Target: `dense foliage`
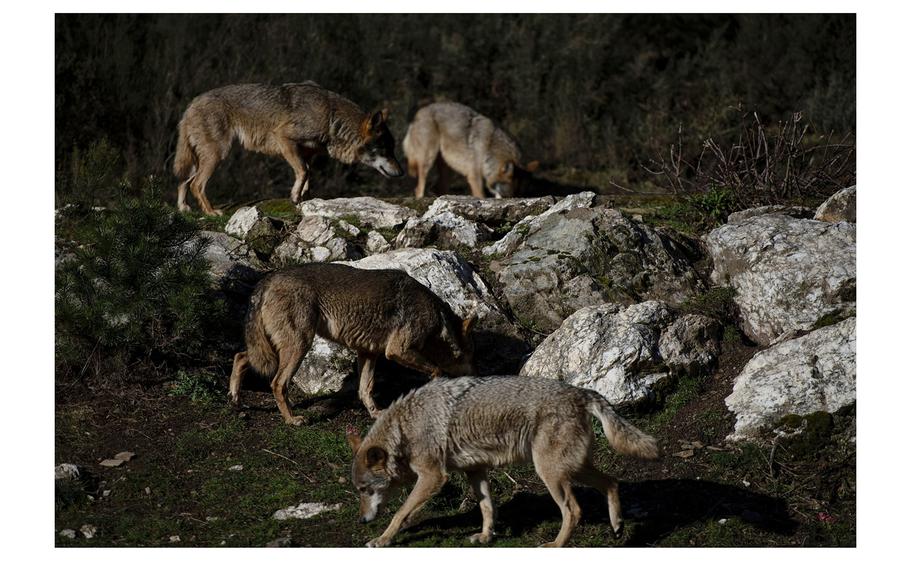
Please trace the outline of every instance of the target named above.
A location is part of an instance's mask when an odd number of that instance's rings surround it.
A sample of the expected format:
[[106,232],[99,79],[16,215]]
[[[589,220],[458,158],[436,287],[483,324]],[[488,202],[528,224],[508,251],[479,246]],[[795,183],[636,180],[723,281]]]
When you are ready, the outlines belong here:
[[[223,308],[212,291],[204,250],[207,243],[200,235],[194,221],[178,214],[163,200],[158,182],[152,177],[137,192],[122,182],[117,189],[98,187],[117,196],[111,209],[91,207],[84,202],[74,203],[57,212],[56,329],[57,378],[115,376],[123,375],[133,364],[157,366],[189,361],[205,362],[205,345],[213,340]],[[109,176],[96,169],[97,163],[79,168],[96,181]],[[94,146],[88,155],[96,156],[105,153]],[[73,186],[84,186],[88,181],[76,179]]]
[[[178,119],[191,98],[216,86],[240,82],[292,82],[310,79],[345,94],[367,108],[385,105],[392,110],[392,130],[399,141],[418,106],[439,98],[459,100],[498,120],[519,139],[528,160],[539,159],[550,177],[594,186],[655,180],[642,166],[676,142],[680,131],[696,144],[712,136],[720,146],[736,138],[741,115],[755,111],[771,126],[800,110],[813,132],[848,134],[855,126],[855,15],[551,15],[56,15],[56,160],[64,164],[74,150],[105,137],[125,155],[124,171],[133,179],[152,173],[170,177]],[[211,193],[218,201],[284,194],[291,181],[290,169],[280,160],[235,154],[213,178]],[[337,164],[321,163],[317,184],[325,193],[356,182],[358,174]],[[402,191],[414,182],[368,177],[372,185]]]

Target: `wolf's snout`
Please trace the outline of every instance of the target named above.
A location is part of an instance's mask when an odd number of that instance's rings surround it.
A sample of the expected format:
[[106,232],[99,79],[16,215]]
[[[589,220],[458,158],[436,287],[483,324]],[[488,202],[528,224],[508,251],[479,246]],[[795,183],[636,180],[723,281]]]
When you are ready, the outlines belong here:
[[365,517],[361,517],[359,521],[362,524],[367,524],[371,521],[367,517],[363,516]]
[[401,177],[404,173],[403,170],[397,160],[391,159],[393,160],[389,160],[389,165],[391,166],[390,171],[386,171],[384,167],[381,172],[388,177],[393,178]]

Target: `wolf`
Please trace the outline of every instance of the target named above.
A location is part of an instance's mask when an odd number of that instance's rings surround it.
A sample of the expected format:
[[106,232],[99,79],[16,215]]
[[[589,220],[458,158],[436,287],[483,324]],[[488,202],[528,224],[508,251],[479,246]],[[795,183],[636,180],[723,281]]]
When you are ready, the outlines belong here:
[[400,270],[366,270],[338,264],[312,263],[287,268],[271,273],[258,283],[252,295],[245,325],[246,350],[235,354],[229,388],[230,399],[236,406],[243,380],[249,369],[271,379],[271,386],[279,409],[286,423],[296,425],[304,423],[303,418],[292,414],[287,402],[288,382],[297,370],[317,335],[357,351],[360,376],[359,397],[373,418],[379,417],[380,411],[372,397],[375,365],[379,355],[434,377],[445,374],[454,376],[474,372],[474,347],[471,331],[476,318],[474,313],[462,320],[454,314],[449,306],[425,286]]
[[206,185],[218,164],[227,156],[234,140],[238,138],[244,149],[271,155],[281,155],[295,171],[295,181],[291,191],[291,199],[295,204],[307,196],[309,189],[309,165],[316,154],[323,153],[346,164],[359,163],[372,167],[386,177],[398,177],[404,174],[394,155],[395,141],[387,126],[388,111],[384,109],[367,114],[356,104],[339,94],[309,82],[278,85],[258,84],[240,84],[221,87],[199,95],[189,104],[179,124],[174,173],[180,180],[177,205],[180,211],[187,211],[186,192],[188,186],[206,215],[221,214],[212,207],[205,194]]
[[407,158],[409,175],[418,179],[414,195],[419,198],[424,196],[428,173],[434,164],[438,164],[439,176],[436,193],[442,194],[447,190],[451,175],[450,169],[466,177],[473,197],[485,197],[484,184],[496,198],[515,196],[524,179],[540,165],[535,161],[524,167],[520,166],[521,153],[517,144],[511,136],[497,126],[488,118],[466,106],[455,102],[438,102],[423,107],[418,110],[408,128],[402,145]]
[[637,429],[613,411],[609,403],[595,391],[575,387],[555,379],[508,376],[466,377],[430,383],[402,397],[385,410],[363,439],[351,429],[346,436],[354,454],[351,478],[360,496],[361,523],[372,521],[389,497],[406,483],[416,479],[416,484],[382,535],[366,544],[371,547],[387,546],[405,522],[413,518],[414,513],[443,487],[451,471],[464,471],[481,506],[482,531],[470,537],[472,543],[488,543],[493,537],[494,508],[488,476],[489,468],[530,460],[562,513],[562,526],[555,540],[543,546],[564,546],[580,519],[580,509],[572,490],[572,481],[595,487],[607,497],[611,526],[618,534],[622,521],[617,481],[594,467],[592,455],[593,433],[589,414],[598,418],[611,445],[620,454],[652,459],[660,453],[655,439]]

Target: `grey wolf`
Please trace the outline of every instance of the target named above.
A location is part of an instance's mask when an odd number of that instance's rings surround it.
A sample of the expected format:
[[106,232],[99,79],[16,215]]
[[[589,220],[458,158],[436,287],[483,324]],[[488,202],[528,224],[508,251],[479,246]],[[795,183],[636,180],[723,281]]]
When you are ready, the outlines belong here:
[[316,154],[323,153],[346,164],[361,163],[374,168],[387,177],[397,177],[404,174],[394,155],[395,142],[387,126],[388,111],[383,109],[372,113],[365,113],[353,102],[312,82],[281,85],[249,84],[230,85],[212,90],[197,96],[186,109],[180,122],[174,169],[174,173],[181,181],[178,187],[178,209],[187,212],[186,191],[188,186],[205,214],[216,214],[205,194],[206,185],[218,164],[227,156],[234,140],[238,138],[244,149],[271,155],[281,155],[295,171],[295,181],[291,191],[291,199],[295,204],[307,196],[309,189],[309,165]]
[[471,329],[475,320],[474,314],[463,320],[454,314],[449,306],[421,283],[399,270],[365,270],[338,264],[314,263],[287,268],[271,273],[258,283],[251,297],[245,327],[246,351],[235,354],[229,390],[232,402],[239,404],[239,392],[244,377],[250,369],[270,379],[273,393],[285,422],[296,425],[304,423],[302,417],[292,415],[287,403],[287,386],[317,335],[357,351],[360,375],[359,396],[372,417],[379,417],[380,412],[372,397],[376,359],[381,356],[434,377],[445,374],[456,375],[474,372]]
[[397,400],[382,415],[362,440],[356,432],[348,431],[348,441],[354,452],[351,478],[360,495],[361,522],[372,521],[393,492],[416,478],[416,484],[382,535],[367,544],[371,547],[388,545],[397,532],[432,496],[439,492],[452,471],[464,471],[480,504],[483,531],[470,537],[471,542],[488,543],[493,535],[494,510],[487,470],[512,463],[531,461],[562,513],[562,526],[555,540],[545,546],[564,546],[579,521],[581,512],[572,490],[572,481],[595,487],[607,497],[611,526],[618,533],[622,521],[617,480],[597,470],[592,461],[593,431],[589,415],[597,416],[612,447],[620,454],[652,459],[658,456],[657,442],[615,413],[608,402],[598,393],[553,379],[506,376],[466,377],[429,383]]
[[439,179],[437,183],[437,193],[443,193],[447,190],[452,170],[466,177],[473,196],[484,197],[484,184],[496,198],[515,196],[522,177],[536,169],[538,164],[534,162],[523,168],[520,164],[521,155],[518,145],[510,135],[498,127],[488,118],[466,106],[455,102],[437,102],[418,109],[408,129],[403,144],[408,163],[409,174],[418,179],[415,191],[416,197],[424,197],[427,175],[435,163],[438,167]]

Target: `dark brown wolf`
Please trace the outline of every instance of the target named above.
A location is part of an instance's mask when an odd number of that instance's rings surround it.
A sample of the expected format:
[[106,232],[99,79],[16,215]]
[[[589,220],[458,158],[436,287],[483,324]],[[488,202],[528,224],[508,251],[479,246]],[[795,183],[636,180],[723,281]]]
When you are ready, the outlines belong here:
[[354,452],[351,479],[360,496],[361,522],[370,522],[395,491],[415,479],[416,484],[382,535],[367,544],[372,547],[388,545],[402,526],[444,485],[452,471],[464,471],[479,502],[483,520],[482,531],[469,538],[474,543],[488,543],[493,536],[494,509],[488,476],[489,469],[513,463],[531,461],[562,513],[562,525],[557,538],[546,546],[564,546],[582,515],[572,489],[573,481],[594,487],[606,495],[612,528],[618,533],[622,522],[617,480],[595,468],[592,451],[594,436],[590,415],[600,419],[606,438],[617,453],[651,459],[659,455],[657,441],[622,418],[599,393],[552,379],[511,376],[485,377],[465,377],[430,383],[397,400],[383,413],[363,439],[355,432],[348,432],[348,440]]
[[227,155],[236,138],[245,149],[271,155],[281,155],[294,170],[295,179],[290,198],[296,204],[309,192],[309,165],[313,156],[322,152],[346,164],[361,163],[374,168],[387,177],[399,177],[403,172],[394,155],[395,142],[387,126],[388,111],[383,109],[372,113],[365,113],[353,102],[312,82],[282,85],[244,84],[225,86],[201,94],[190,103],[180,121],[174,171],[181,181],[178,187],[178,208],[182,211],[190,210],[185,200],[188,185],[202,209],[208,215],[221,214],[211,206],[205,194],[206,184],[217,166]]
[[260,281],[252,295],[245,328],[246,351],[235,354],[230,384],[230,397],[235,404],[239,402],[239,392],[244,376],[249,369],[269,378],[280,412],[288,424],[300,425],[303,419],[292,415],[286,399],[287,386],[317,335],[357,351],[360,370],[359,396],[372,416],[377,418],[380,412],[372,398],[373,376],[376,360],[381,356],[434,377],[445,374],[456,375],[474,372],[471,329],[475,319],[473,314],[464,320],[457,317],[448,305],[422,284],[400,270],[365,270],[338,264],[314,263],[284,269],[270,274]]

